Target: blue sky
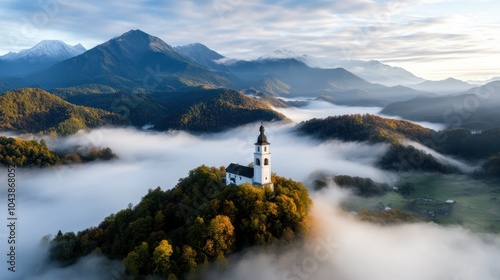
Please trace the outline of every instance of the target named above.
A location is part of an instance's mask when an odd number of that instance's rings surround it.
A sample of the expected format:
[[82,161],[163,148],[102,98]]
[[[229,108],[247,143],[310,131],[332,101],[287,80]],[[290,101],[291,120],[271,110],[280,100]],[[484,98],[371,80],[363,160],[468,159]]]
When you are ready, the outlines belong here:
[[500,1],[490,0],[461,1],[439,0],[397,0],[393,1],[373,0],[330,1],[326,0],[299,1],[295,0],[268,1],[256,0],[131,0],[127,1],[115,0],[103,1],[99,0],[0,0],[2,7],[0,11],[1,37],[0,54],[31,47],[43,39],[59,39],[71,44],[81,43],[88,49],[132,29],[139,29],[159,37],[171,45],[180,45],[199,42],[230,58],[247,59],[257,58],[284,48],[301,54],[342,59],[379,60],[390,65],[403,67],[417,75],[429,79],[444,79],[451,76],[462,79],[486,79],[500,75],[500,18],[497,14],[500,9]]

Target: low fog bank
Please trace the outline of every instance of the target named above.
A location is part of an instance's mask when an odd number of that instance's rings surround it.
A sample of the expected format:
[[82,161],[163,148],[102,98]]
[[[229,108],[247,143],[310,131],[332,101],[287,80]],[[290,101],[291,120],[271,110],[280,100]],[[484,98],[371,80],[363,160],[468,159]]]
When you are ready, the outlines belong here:
[[331,187],[313,195],[314,204],[313,213],[317,230],[314,237],[300,246],[277,252],[250,252],[235,260],[227,271],[212,271],[204,279],[209,280],[238,279],[242,280],[265,279],[280,279],[301,280],[305,279],[380,280],[394,279],[417,280],[432,280],[436,279],[451,280],[496,280],[500,278],[500,267],[498,263],[500,256],[500,236],[473,233],[459,227],[444,227],[429,223],[410,224],[385,227],[358,221],[354,215],[341,211],[338,203],[347,196],[346,192],[335,187]]
[[[329,116],[338,115],[361,114],[377,114],[383,109],[380,107],[366,107],[346,106],[336,105],[325,101],[319,100],[305,99],[297,98],[292,100],[295,101],[304,101],[308,103],[306,105],[299,108],[295,107],[285,108],[273,108],[277,111],[283,114],[289,118],[294,122],[297,123],[308,120],[314,118],[325,118]],[[291,99],[283,99],[286,101],[292,101]]]
[[[196,136],[183,132],[155,133],[128,129],[111,129],[107,128],[83,132],[68,137],[48,140],[48,147],[62,149],[66,147],[82,146],[111,147],[118,157],[113,161],[71,165],[41,169],[17,169],[16,174],[17,184],[18,246],[17,273],[8,272],[5,262],[0,267],[0,279],[42,279],[40,275],[67,275],[72,269],[49,268],[44,263],[45,247],[40,247],[40,240],[46,235],[72,231],[76,232],[92,226],[96,226],[107,216],[127,207],[129,203],[136,205],[149,189],[159,186],[165,189],[173,188],[180,178],[187,176],[189,170],[203,164],[211,166],[226,166],[230,163],[248,164],[253,161],[254,144],[259,133],[259,122],[222,133]],[[334,174],[369,177],[379,181],[390,181],[393,175],[375,168],[374,164],[385,152],[387,147],[383,145],[372,146],[360,143],[345,143],[336,141],[321,143],[307,137],[299,137],[292,132],[293,125],[266,124],[266,134],[271,144],[273,172],[303,182],[313,171],[322,170]],[[6,169],[0,169],[0,182],[6,182]],[[6,188],[0,188],[0,199],[6,199]],[[0,240],[5,240],[7,236],[6,230],[0,230]],[[5,252],[8,244],[0,243],[0,251]],[[1,211],[0,219],[6,221],[5,211]],[[51,279],[74,279],[69,277],[58,276]],[[84,277],[77,272],[77,277]]]
[[419,143],[412,141],[407,140],[403,141],[403,143],[408,146],[409,144],[417,149],[422,150],[431,155],[442,164],[453,166],[457,168],[461,171],[463,172],[470,173],[480,167],[478,166],[472,166],[462,161],[456,159],[450,156],[447,156],[437,152]]
[[[396,116],[388,116],[380,113],[383,108],[379,107],[368,107],[346,106],[336,105],[322,100],[302,99],[301,98],[295,99],[289,99],[281,98],[287,101],[306,101],[308,105],[298,108],[293,107],[289,108],[273,108],[276,110],[290,118],[293,122],[298,123],[314,118],[325,118],[330,116],[339,115],[362,114],[370,114],[379,116],[385,118],[401,120],[405,120],[403,118]],[[446,124],[414,121],[409,121],[426,128],[432,129],[438,131],[446,129]]]
[[66,267],[46,266],[48,265],[41,266],[39,271],[35,274],[25,275],[21,277],[15,278],[16,279],[45,280],[70,279],[73,280],[117,280],[124,279],[125,273],[125,266],[119,261],[110,260],[102,256],[86,256],[78,261],[77,263],[71,266]]

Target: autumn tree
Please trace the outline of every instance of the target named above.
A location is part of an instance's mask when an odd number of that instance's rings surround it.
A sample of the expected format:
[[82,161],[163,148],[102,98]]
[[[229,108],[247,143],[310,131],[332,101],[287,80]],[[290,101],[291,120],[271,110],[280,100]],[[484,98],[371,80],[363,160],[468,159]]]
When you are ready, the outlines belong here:
[[170,271],[169,271],[171,263],[170,262],[170,258],[173,252],[173,251],[172,247],[167,240],[162,240],[159,245],[155,248],[152,259],[154,264],[154,273],[160,274],[166,277],[170,274]]

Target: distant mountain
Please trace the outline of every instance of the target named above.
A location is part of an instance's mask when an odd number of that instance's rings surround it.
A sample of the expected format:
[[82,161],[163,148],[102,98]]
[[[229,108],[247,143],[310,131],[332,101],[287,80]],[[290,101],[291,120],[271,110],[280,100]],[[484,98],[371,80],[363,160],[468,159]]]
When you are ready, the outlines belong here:
[[127,123],[123,118],[116,114],[97,109],[74,105],[67,102],[58,97],[40,89],[22,89],[8,92],[0,96],[0,130],[5,131],[13,131],[23,133],[55,133],[63,135],[73,134],[80,129],[93,128],[105,125],[118,125]]
[[82,54],[59,63],[46,70],[37,73],[29,77],[35,84],[46,88],[78,86],[84,84],[100,84],[122,89],[142,88],[146,90],[169,90],[201,85],[222,86],[227,86],[231,84],[227,78],[201,67],[190,59],[180,54],[172,47],[160,39],[138,30],[132,30],[122,35],[112,39]]
[[473,88],[464,93],[458,95],[439,97],[434,98],[424,97],[416,98],[408,101],[391,103],[382,110],[382,114],[399,116],[406,119],[418,121],[425,121],[439,123],[444,123],[452,127],[464,127],[476,130],[485,129],[500,126],[500,110],[498,110],[500,103],[500,81],[496,81],[480,87]]
[[189,45],[179,46],[175,47],[175,50],[181,54],[191,59],[198,64],[208,69],[221,70],[225,70],[225,66],[215,61],[219,60],[225,58],[225,57],[218,53],[210,49],[204,45],[199,43],[194,43]]
[[30,49],[26,49],[22,50],[18,53],[11,52],[3,56],[0,56],[0,59],[8,61],[22,60],[28,60],[32,62],[42,61],[44,62],[49,60],[56,61],[60,61],[76,56],[85,52],[87,50],[80,44],[71,46],[59,40],[43,40]]
[[53,65],[56,63],[81,54],[87,50],[80,44],[73,46],[71,46],[59,40],[44,40],[29,49],[22,50],[18,53],[11,52],[3,56],[0,56],[0,76],[9,76],[13,77],[22,76],[35,72]]
[[421,83],[407,86],[416,90],[431,92],[441,94],[445,94],[460,93],[468,90],[474,87],[474,85],[452,78],[447,79],[438,81],[425,81]]
[[403,68],[399,67],[390,66],[375,60],[366,61],[358,60],[345,60],[329,58],[318,58],[308,55],[304,55],[298,58],[312,67],[327,68],[336,68],[341,67],[366,80],[373,83],[378,83],[389,87],[393,86],[402,85],[407,86],[425,81],[425,79],[416,76]]
[[315,68],[331,69],[334,68],[343,68],[367,81],[384,85],[390,87],[400,85],[411,85],[425,81],[425,79],[416,76],[410,72],[400,67],[390,66],[375,60],[365,61],[361,60],[339,59],[328,57],[317,57],[306,54],[302,55],[298,55],[293,51],[286,49],[282,49],[278,50],[275,50],[272,54],[261,57],[264,58],[279,58],[277,59],[293,58],[303,62],[309,66]]
[[337,104],[375,106],[401,100],[408,100],[417,96],[433,96],[433,94],[414,90],[403,86],[391,87],[371,83],[342,68],[329,69],[313,68],[294,58],[263,58],[253,61],[233,61],[226,65],[228,70],[239,79],[239,87],[244,89],[251,88],[277,96],[303,96],[312,97],[325,96],[331,101]]
[[493,77],[487,80],[471,80],[465,81],[468,83],[474,85],[483,85],[496,81],[500,81],[500,76],[495,76],[497,77]]
[[265,84],[265,81],[275,80],[280,81],[289,86],[290,90],[288,93],[299,95],[310,95],[314,92],[342,90],[357,89],[368,89],[379,88],[379,86],[372,84],[341,68],[333,69],[323,69],[311,68],[304,63],[293,58],[287,59],[262,59],[251,61],[237,61],[227,65],[228,69],[245,83],[250,84],[258,83]]
[[[86,89],[87,93],[140,92],[148,93],[189,91],[190,88],[202,87],[209,88],[230,88],[243,91],[254,90],[275,96],[302,96],[315,98],[322,96],[331,102],[348,105],[379,106],[392,102],[408,100],[418,96],[432,96],[432,94],[400,86],[387,87],[383,85],[369,82],[342,68],[326,69],[314,68],[295,58],[286,58],[294,54],[285,51],[274,54],[280,58],[263,58],[251,61],[230,60],[201,44],[193,44],[174,48],[158,38],[147,34],[139,30],[131,30],[75,57],[70,58],[41,71],[29,75],[23,81],[2,79],[0,83],[0,89],[11,89],[18,85],[50,89],[63,87],[66,95],[75,95],[74,98],[89,99],[79,94],[83,87],[93,86]],[[138,117],[136,121],[141,122],[143,117]],[[117,96],[107,95],[112,99]]]

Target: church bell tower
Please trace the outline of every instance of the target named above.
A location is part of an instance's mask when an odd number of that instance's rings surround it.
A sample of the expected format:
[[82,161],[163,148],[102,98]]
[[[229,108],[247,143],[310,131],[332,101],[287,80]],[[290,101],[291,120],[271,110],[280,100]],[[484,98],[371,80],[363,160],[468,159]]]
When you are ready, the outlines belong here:
[[260,133],[255,144],[254,161],[254,172],[253,183],[263,185],[271,184],[271,161],[270,144],[267,140],[267,136],[265,134],[265,129],[262,124],[260,127]]

